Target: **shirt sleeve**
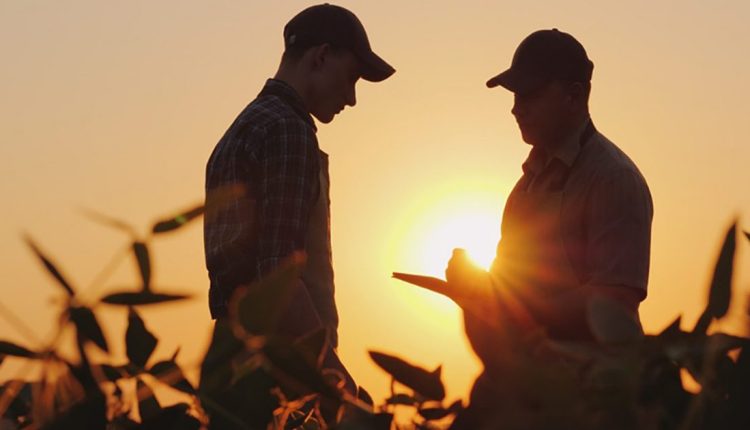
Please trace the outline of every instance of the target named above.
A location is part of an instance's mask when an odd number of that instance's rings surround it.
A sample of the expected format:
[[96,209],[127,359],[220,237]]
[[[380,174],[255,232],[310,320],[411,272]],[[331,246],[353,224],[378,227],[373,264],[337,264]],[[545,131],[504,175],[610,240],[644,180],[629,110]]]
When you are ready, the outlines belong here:
[[318,179],[319,150],[314,133],[307,125],[298,121],[282,120],[276,124],[269,131],[260,154],[259,197],[260,202],[259,216],[257,273],[263,276],[275,268],[286,257],[296,250],[304,249],[305,233]]
[[641,299],[645,298],[649,272],[651,228],[653,213],[653,206],[651,196],[645,181],[638,172],[626,168],[595,184],[590,197],[587,218],[584,222],[584,228],[589,241],[585,254],[590,276],[587,284],[594,286],[622,286],[636,289],[641,295]]

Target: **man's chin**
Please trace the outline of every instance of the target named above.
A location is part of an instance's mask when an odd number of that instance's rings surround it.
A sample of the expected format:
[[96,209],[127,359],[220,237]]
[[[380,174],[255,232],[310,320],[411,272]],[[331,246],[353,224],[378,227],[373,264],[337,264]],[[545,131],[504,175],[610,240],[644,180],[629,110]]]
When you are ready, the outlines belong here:
[[313,116],[321,123],[326,124],[331,123],[335,116],[335,114],[319,114],[313,113]]

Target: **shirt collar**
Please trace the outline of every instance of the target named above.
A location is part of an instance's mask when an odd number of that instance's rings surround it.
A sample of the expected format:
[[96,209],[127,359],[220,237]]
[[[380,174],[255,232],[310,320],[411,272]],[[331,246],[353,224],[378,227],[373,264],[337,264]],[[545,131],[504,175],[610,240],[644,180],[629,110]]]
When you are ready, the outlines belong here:
[[258,97],[270,95],[279,97],[282,101],[289,105],[302,120],[310,124],[316,132],[317,128],[313,119],[303,101],[301,97],[291,85],[281,80],[271,78],[267,80],[265,86],[259,94]]
[[581,150],[581,137],[588,127],[591,120],[588,116],[579,126],[575,128],[574,132],[569,135],[550,153],[541,148],[535,147],[532,148],[526,160],[522,166],[524,172],[529,172],[533,174],[538,174],[554,159],[558,159],[568,168],[572,167]]

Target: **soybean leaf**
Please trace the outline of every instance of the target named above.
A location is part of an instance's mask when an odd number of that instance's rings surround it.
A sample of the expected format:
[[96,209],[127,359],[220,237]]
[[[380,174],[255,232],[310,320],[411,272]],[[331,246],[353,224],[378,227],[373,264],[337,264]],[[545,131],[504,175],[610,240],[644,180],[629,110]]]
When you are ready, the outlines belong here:
[[155,377],[160,381],[178,390],[188,394],[195,394],[196,390],[192,385],[185,377],[180,367],[173,361],[168,360],[159,362],[149,369],[149,373]]
[[263,353],[267,358],[270,365],[268,370],[271,374],[287,392],[299,396],[312,393],[318,393],[333,400],[339,400],[341,396],[340,392],[330,384],[326,380],[320,371],[312,364],[308,362],[298,348],[280,338],[271,337],[267,339],[266,343],[263,348]]
[[357,394],[357,398],[367,404],[371,406],[374,406],[374,401],[369,393],[364,387],[360,386],[358,388]]
[[463,406],[462,401],[459,399],[455,401],[448,407],[448,409],[451,413],[456,414],[463,410]]
[[295,341],[295,344],[299,350],[306,358],[310,363],[314,364],[317,368],[321,368],[327,347],[327,331],[325,328],[321,328],[306,335]]
[[242,353],[245,349],[245,345],[238,339],[234,335],[230,323],[225,319],[220,319],[214,324],[211,342],[201,365],[200,388],[201,392],[211,396],[215,395],[223,390],[227,389],[231,384],[235,369],[232,363],[235,357]]
[[727,313],[731,299],[732,280],[736,243],[736,224],[732,224],[727,233],[715,267],[711,285],[709,291],[708,304],[695,326],[693,333],[705,333],[713,319],[720,318]]
[[365,429],[372,430],[389,430],[392,428],[393,414],[382,412],[374,414],[364,413],[356,413],[344,418],[344,420],[336,426],[336,430],[361,430]]
[[445,390],[440,377],[440,366],[434,372],[429,372],[422,368],[412,365],[397,357],[374,351],[368,351],[371,357],[375,363],[391,375],[400,383],[412,389],[427,399],[432,400],[442,400],[445,396]]
[[[110,365],[104,364],[99,365],[103,374],[107,380],[111,382],[115,382],[122,378],[126,377],[127,373],[122,370]],[[119,386],[116,387],[119,389]]]
[[318,399],[315,396],[303,404],[298,410],[292,412],[290,416],[291,419],[287,421],[285,429],[296,429],[304,425],[307,420],[312,416],[315,411],[315,405]]
[[112,217],[97,212],[86,208],[81,209],[81,210],[85,216],[94,221],[103,225],[111,227],[125,232],[132,236],[135,236],[135,231],[133,227],[126,223],[122,221]]
[[247,189],[246,185],[239,183],[232,183],[216,188],[207,191],[206,195],[205,214],[206,219],[209,220],[213,219],[230,205],[245,196]]
[[304,253],[294,253],[282,263],[272,272],[262,279],[246,287],[241,287],[236,290],[230,302],[229,307],[230,318],[237,320],[249,332],[262,335],[275,333],[279,321],[291,302],[297,289],[301,287],[299,283],[299,278],[305,259]]
[[192,430],[200,430],[202,423],[188,413],[190,406],[185,403],[180,403],[159,410],[159,415],[148,420],[139,428],[146,429],[169,429]]
[[0,340],[0,355],[6,355],[25,358],[37,358],[40,356],[38,354],[26,348],[11,342]]
[[71,307],[69,310],[70,316],[79,333],[82,337],[91,341],[104,351],[108,353],[108,346],[100,326],[93,312],[88,307]]
[[681,322],[681,315],[668,326],[657,336],[663,338],[671,338],[679,335],[683,333],[680,328]]
[[129,306],[146,305],[156,304],[169,302],[186,299],[190,297],[189,295],[181,295],[158,293],[150,291],[142,291],[138,292],[119,292],[108,295],[101,299],[101,301],[108,304]]
[[400,405],[413,406],[419,402],[411,396],[407,394],[402,393],[398,393],[390,397],[385,400],[386,404],[393,405]]
[[145,323],[135,310],[130,307],[128,320],[129,322],[126,334],[126,350],[127,356],[130,362],[140,367],[144,367],[151,356],[159,340],[145,327]]
[[152,389],[144,382],[139,377],[137,380],[137,393],[140,416],[143,422],[151,420],[158,416],[161,412],[162,408],[155,396]]
[[169,218],[159,221],[153,225],[152,232],[156,234],[168,232],[175,230],[186,224],[204,213],[204,205],[198,205]]
[[74,290],[71,285],[64,277],[61,273],[56,267],[41,251],[29,236],[25,236],[25,240],[27,244],[41,261],[50,274],[51,274],[66,291],[70,297],[73,297],[75,294]]
[[440,408],[423,408],[418,410],[419,414],[428,421],[433,420],[439,420],[446,417],[452,413],[450,410],[439,407]]
[[149,251],[147,245],[139,241],[135,241],[132,246],[141,276],[142,282],[142,289],[147,292],[150,288],[151,272],[151,267]]
[[617,302],[611,299],[599,296],[594,296],[589,301],[587,305],[587,320],[592,333],[598,342],[605,344],[620,344],[636,342],[643,337],[641,326],[635,318],[621,305]]

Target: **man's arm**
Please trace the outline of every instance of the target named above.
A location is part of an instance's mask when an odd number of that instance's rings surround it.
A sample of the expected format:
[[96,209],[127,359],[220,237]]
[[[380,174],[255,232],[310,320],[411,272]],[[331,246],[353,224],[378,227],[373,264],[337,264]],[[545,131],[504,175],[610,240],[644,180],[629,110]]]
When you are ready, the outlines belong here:
[[553,296],[537,297],[519,292],[529,306],[531,311],[544,326],[571,332],[578,332],[589,329],[586,316],[588,303],[594,296],[603,296],[620,304],[635,317],[639,303],[645,298],[649,271],[651,227],[653,212],[652,200],[646,183],[636,171],[623,169],[596,183],[589,197],[583,222],[587,240],[585,251],[585,267],[588,276],[582,287]]
[[[318,178],[319,149],[313,131],[298,121],[282,120],[271,130],[259,154],[260,172],[260,181],[258,189],[258,200],[260,221],[258,225],[258,252],[257,273],[263,276],[275,269],[286,258],[297,250],[304,250],[306,233],[309,215],[315,196]],[[321,326],[320,320],[305,285],[300,280],[295,283],[294,290],[287,309],[280,319],[278,330],[280,334],[294,338],[301,336]]]
[[649,266],[651,222],[653,213],[651,197],[643,180],[635,171],[622,171],[606,180],[598,182],[591,195],[591,205],[584,221],[587,235],[589,240],[585,255],[589,277],[585,283],[578,288],[553,295],[540,296],[533,291],[504,281],[500,272],[491,274],[471,266],[462,254],[454,254],[446,271],[446,279],[458,290],[465,292],[467,301],[486,305],[496,300],[504,305],[505,310],[516,310],[522,319],[529,316],[546,327],[568,333],[588,332],[587,305],[594,296],[603,296],[615,301],[635,315],[640,301],[645,297]]
[[274,269],[286,257],[296,250],[304,249],[304,243],[310,209],[312,205],[318,179],[318,156],[319,150],[312,130],[298,121],[290,120],[282,120],[271,129],[258,155],[260,168],[258,191],[258,253],[257,272],[262,276]]

